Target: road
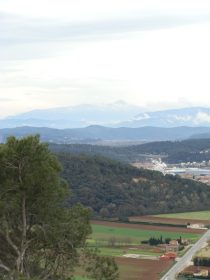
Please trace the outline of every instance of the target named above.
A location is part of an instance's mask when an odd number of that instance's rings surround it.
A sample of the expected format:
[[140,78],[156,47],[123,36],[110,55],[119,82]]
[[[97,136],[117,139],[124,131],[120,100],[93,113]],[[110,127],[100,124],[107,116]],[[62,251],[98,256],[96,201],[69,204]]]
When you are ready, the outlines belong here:
[[196,252],[202,248],[210,237],[210,228],[197,242],[193,245],[179,261],[159,280],[175,280],[178,273],[180,273],[185,267],[189,265],[192,259]]

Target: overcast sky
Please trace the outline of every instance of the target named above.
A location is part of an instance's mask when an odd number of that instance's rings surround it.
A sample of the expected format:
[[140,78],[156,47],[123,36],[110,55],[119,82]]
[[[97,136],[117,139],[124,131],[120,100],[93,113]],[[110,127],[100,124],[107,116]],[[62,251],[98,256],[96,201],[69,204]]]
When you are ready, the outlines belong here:
[[201,105],[210,106],[210,0],[204,0],[81,0],[0,0],[0,117],[37,108],[43,108],[67,106],[83,103],[107,103],[123,100],[129,103],[148,107],[148,109],[158,109]]

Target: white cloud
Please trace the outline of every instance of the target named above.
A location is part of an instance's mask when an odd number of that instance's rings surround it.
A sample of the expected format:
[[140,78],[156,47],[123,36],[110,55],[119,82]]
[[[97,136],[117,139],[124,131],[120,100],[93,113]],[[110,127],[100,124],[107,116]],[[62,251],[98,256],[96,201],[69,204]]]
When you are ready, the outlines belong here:
[[35,16],[68,19],[76,20],[97,19],[116,17],[124,17],[128,15],[138,15],[140,11],[152,13],[159,11],[166,12],[171,11],[180,13],[180,11],[189,13],[192,12],[202,13],[210,8],[210,2],[207,0],[157,0],[149,0],[145,1],[133,0],[105,0],[107,1],[99,0],[76,0],[78,1],[70,0],[38,0],[34,1],[22,0],[17,1],[15,0],[0,0],[0,10],[11,12],[18,14],[23,14],[29,16]]
[[180,116],[182,115],[175,115],[174,117],[176,121],[180,121],[187,122],[191,121],[193,117],[190,115]]
[[139,115],[138,114],[135,118],[134,116],[134,120],[143,120],[151,118],[149,117],[151,116],[147,113],[143,113]]
[[204,122],[210,123],[210,115],[206,113],[202,112],[199,112],[196,116],[194,122],[197,126],[198,125],[201,123],[206,123]]

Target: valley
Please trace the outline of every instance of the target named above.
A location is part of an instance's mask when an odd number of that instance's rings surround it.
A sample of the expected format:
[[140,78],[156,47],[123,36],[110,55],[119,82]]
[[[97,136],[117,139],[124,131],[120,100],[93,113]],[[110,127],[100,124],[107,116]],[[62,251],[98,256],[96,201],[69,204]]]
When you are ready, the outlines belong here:
[[[187,228],[187,223],[204,222],[206,226],[210,226],[209,212],[204,211],[195,213],[196,219],[192,219],[193,215],[193,212],[174,214],[168,214],[167,218],[161,215],[155,216],[148,216],[130,217],[128,223],[124,223],[105,221],[100,221],[92,220],[91,223],[93,232],[88,241],[88,246],[96,248],[99,250],[100,254],[114,257],[119,267],[120,276],[120,280],[137,280],[149,279],[153,280],[162,279],[167,270],[168,270],[176,263],[175,258],[181,258],[193,244],[199,240],[206,230],[194,229]],[[143,242],[152,237],[163,240],[162,244],[154,245],[150,245]],[[176,242],[181,238],[187,244],[183,247]],[[171,251],[177,257],[173,258],[167,257]],[[146,226],[140,223],[146,221],[150,224],[154,224]],[[185,269],[185,271],[196,269],[191,266]],[[169,239],[168,244],[164,244],[164,238]],[[82,277],[82,270],[79,270],[79,273]],[[168,226],[164,225],[167,221]],[[203,221],[199,219],[203,217]]]
[[34,1],[20,0],[0,0],[0,280],[210,280],[210,75],[210,0],[147,0],[142,1],[118,0],[99,1],[95,0],[38,0]]

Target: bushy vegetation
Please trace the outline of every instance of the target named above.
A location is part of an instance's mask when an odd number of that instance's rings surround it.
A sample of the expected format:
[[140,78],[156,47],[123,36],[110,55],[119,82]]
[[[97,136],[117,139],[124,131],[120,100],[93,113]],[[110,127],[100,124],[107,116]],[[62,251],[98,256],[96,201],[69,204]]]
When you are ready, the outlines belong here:
[[200,162],[204,160],[206,161],[210,160],[210,146],[210,139],[189,139],[191,140],[175,141],[168,141],[154,142],[124,147],[112,147],[92,145],[81,145],[77,144],[59,145],[53,144],[50,146],[53,151],[58,152],[64,152],[76,154],[99,155],[105,156],[123,162],[128,162],[142,161],[151,156],[158,156],[163,157],[165,162],[169,163],[192,162],[196,161]]
[[[118,279],[117,267],[113,259],[106,258],[102,258],[95,253],[86,249],[86,240],[91,232],[91,228],[89,222],[89,210],[77,204],[72,207],[64,207],[64,199],[69,196],[69,191],[66,183],[60,176],[61,167],[55,156],[49,151],[47,145],[40,143],[38,136],[31,136],[20,140],[13,137],[9,138],[6,143],[0,147],[0,263],[0,279],[17,280],[32,279],[47,280],[72,279],[75,266],[79,265],[82,258],[86,260],[91,260],[87,265],[86,272],[93,279],[102,279],[111,280]],[[103,272],[106,267],[106,273]]]
[[169,244],[169,243],[171,240],[171,238],[165,238],[164,240],[162,236],[159,237],[161,238],[158,238],[152,237],[147,240],[142,241],[141,243],[144,244],[148,244],[152,246],[156,246],[160,244]]
[[195,257],[193,260],[195,266],[205,266],[210,267],[210,258],[206,257]]
[[104,218],[113,217],[118,217],[122,220],[128,216],[144,214],[167,213],[188,211],[197,210],[205,210],[210,208],[210,189],[207,185],[187,179],[182,179],[178,176],[167,175],[165,176],[159,172],[135,168],[129,165],[108,159],[96,156],[92,157],[84,155],[59,154],[59,158],[63,165],[64,169],[62,175],[70,183],[72,195],[67,200],[65,204],[71,206],[78,202],[91,209],[93,215]]

